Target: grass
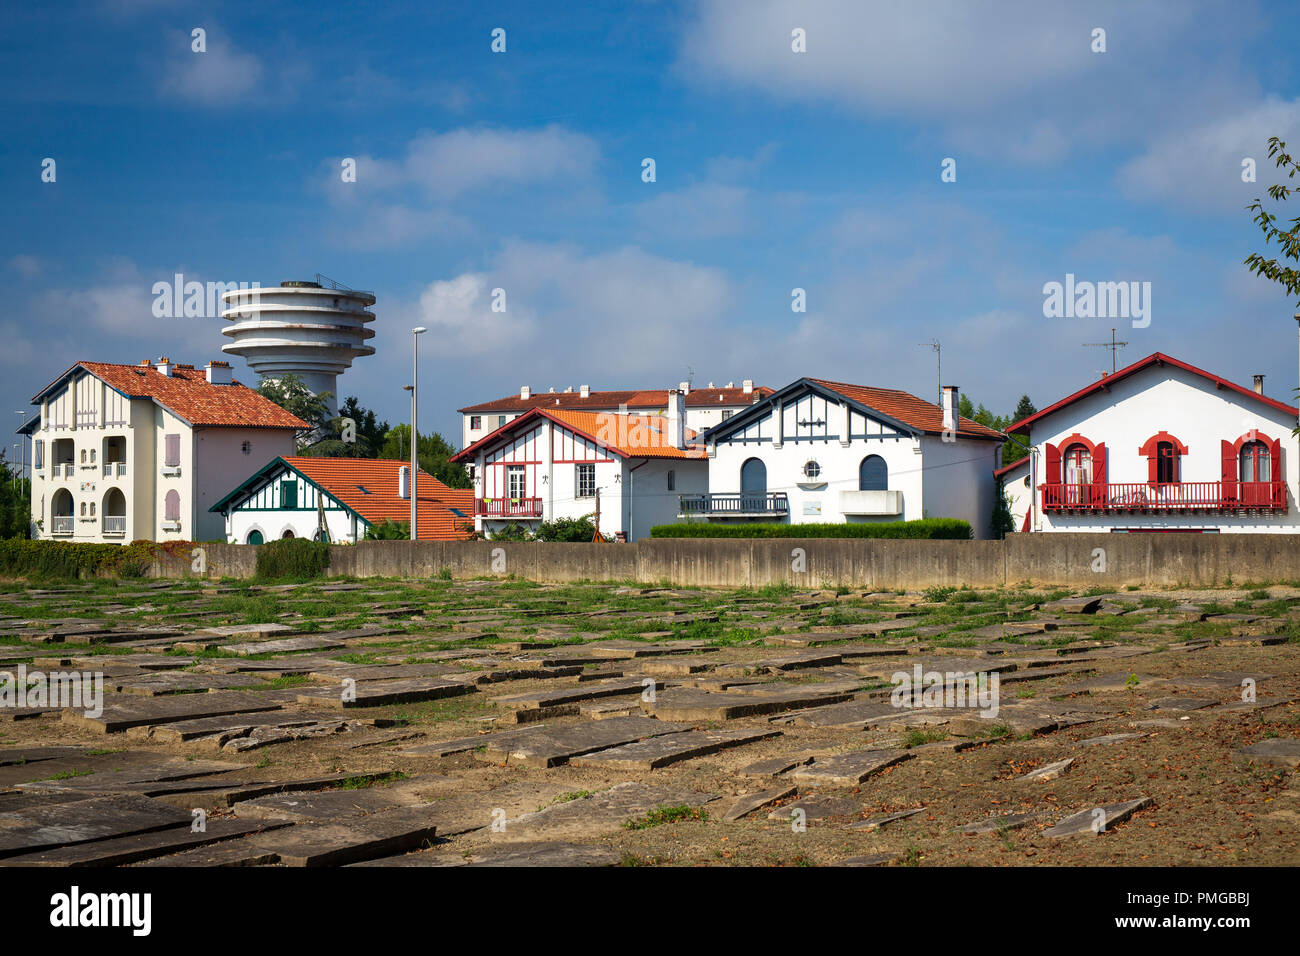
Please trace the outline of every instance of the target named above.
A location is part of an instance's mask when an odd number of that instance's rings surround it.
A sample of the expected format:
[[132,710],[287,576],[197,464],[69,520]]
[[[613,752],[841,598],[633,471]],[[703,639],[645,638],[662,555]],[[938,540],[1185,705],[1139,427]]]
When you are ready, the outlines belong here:
[[622,823],[623,829],[634,830],[642,830],[664,825],[690,820],[706,821],[708,817],[707,811],[701,808],[693,808],[683,804],[662,806],[654,808],[643,817],[627,820]]

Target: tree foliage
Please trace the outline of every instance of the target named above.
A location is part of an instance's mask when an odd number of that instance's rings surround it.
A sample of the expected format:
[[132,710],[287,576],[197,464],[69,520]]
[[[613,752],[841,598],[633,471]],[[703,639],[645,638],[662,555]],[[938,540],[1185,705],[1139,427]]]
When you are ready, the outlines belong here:
[[315,457],[346,458],[377,458],[386,434],[390,427],[388,422],[379,420],[375,412],[362,406],[356,396],[348,396],[340,407],[338,416],[328,421],[322,429],[321,437],[302,451],[304,455]]
[[[458,451],[438,433],[419,435],[418,456],[420,468],[452,488],[469,488],[471,484],[468,474],[463,466],[449,460]],[[379,450],[378,457],[387,459],[410,460],[410,427],[404,423],[388,429]]]
[[328,399],[332,393],[326,392],[315,394],[310,391],[299,376],[289,373],[273,379],[263,379],[257,390],[259,394],[309,424],[312,428],[298,435],[299,450],[303,450],[321,438],[328,429],[329,423]]

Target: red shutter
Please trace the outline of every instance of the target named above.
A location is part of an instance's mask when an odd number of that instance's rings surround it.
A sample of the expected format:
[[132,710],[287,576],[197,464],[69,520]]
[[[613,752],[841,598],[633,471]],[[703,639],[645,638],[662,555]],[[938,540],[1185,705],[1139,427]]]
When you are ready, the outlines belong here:
[[1158,482],[1159,444],[1157,441],[1147,454],[1148,462],[1148,483],[1155,486]]
[[1224,501],[1236,501],[1238,497],[1238,457],[1233,443],[1221,439],[1221,479],[1222,487],[1221,494]]
[[1270,502],[1273,507],[1282,507],[1285,503],[1285,487],[1282,483],[1284,473],[1282,469],[1282,441],[1278,439],[1269,442],[1270,468],[1270,479],[1272,483],[1270,487]]
[[1045,467],[1043,505],[1058,504],[1063,500],[1059,490],[1062,479],[1060,448],[1047,442],[1046,446],[1046,463]]
[[1092,469],[1093,473],[1091,503],[1097,507],[1105,506],[1107,502],[1106,447],[1104,442],[1095,445],[1092,456]]

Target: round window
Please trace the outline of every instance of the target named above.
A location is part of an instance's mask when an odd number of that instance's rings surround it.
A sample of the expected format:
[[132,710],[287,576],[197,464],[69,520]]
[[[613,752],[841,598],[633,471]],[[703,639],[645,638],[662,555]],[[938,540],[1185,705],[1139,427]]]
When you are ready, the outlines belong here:
[[810,479],[816,479],[820,474],[820,465],[814,460],[808,460],[803,467],[803,474]]

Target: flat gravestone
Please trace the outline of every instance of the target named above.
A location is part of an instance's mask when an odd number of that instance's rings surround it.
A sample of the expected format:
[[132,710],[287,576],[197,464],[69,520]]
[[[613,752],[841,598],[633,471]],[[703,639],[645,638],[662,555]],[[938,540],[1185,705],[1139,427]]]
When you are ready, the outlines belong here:
[[1061,838],[1099,832],[1125,821],[1135,813],[1152,805],[1154,801],[1149,797],[1141,797],[1135,799],[1084,810],[1064,818],[1055,825],[1043,831],[1042,835],[1051,838]]
[[193,832],[191,827],[176,827],[158,831],[84,843],[10,858],[0,862],[0,866],[87,867],[120,866],[275,829],[289,824],[276,821],[245,821],[218,819],[207,821],[203,832]]
[[[633,694],[639,694],[649,685],[643,685],[642,679],[636,678],[594,683],[573,688],[491,698],[491,702],[499,706],[516,709],[537,709],[556,705],[574,703],[610,696]],[[662,687],[661,683],[655,682],[657,688]]]
[[481,758],[492,763],[544,768],[562,764],[574,757],[652,737],[690,729],[688,724],[681,724],[636,716],[584,722],[570,725],[527,729],[505,739],[488,740]]
[[925,808],[921,807],[873,817],[850,825],[851,830],[870,832],[881,829],[890,824],[922,812]]
[[953,832],[969,835],[973,835],[989,833],[998,833],[1023,827],[1048,817],[1047,811],[1001,814],[958,827]]
[[801,708],[821,703],[833,703],[849,699],[852,694],[830,692],[818,689],[816,685],[810,685],[805,689],[758,695],[735,693],[714,693],[686,688],[676,689],[658,694],[654,702],[642,701],[641,706],[643,710],[665,720],[705,721],[712,720],[728,720],[742,717],[763,715]]
[[858,801],[844,798],[828,797],[807,797],[785,805],[768,813],[768,820],[789,820],[800,818],[806,822],[833,818],[858,816],[862,811],[864,806]]
[[275,710],[282,706],[276,695],[263,693],[214,692],[209,693],[175,695],[153,698],[139,698],[126,695],[106,695],[102,714],[97,717],[86,716],[83,712],[69,709],[63,711],[62,720],[73,725],[101,733],[117,733],[136,726],[162,724],[207,717]]
[[811,755],[804,755],[800,756],[789,756],[766,759],[746,766],[737,772],[740,776],[773,776],[781,774],[795,767],[809,763],[813,759]]
[[1277,738],[1264,740],[1236,751],[1237,757],[1270,766],[1283,766],[1293,768],[1300,767],[1300,740]]
[[242,656],[269,654],[280,654],[301,651],[336,649],[346,646],[343,642],[329,637],[313,636],[305,636],[278,640],[226,645],[221,649]]
[[428,701],[472,693],[477,689],[473,683],[435,678],[418,678],[405,680],[385,681],[368,681],[357,684],[353,693],[346,696],[339,690],[326,690],[303,693],[298,696],[298,703],[341,710],[345,709],[384,706],[393,704]]
[[509,821],[503,839],[510,841],[583,837],[618,831],[624,821],[641,816],[656,808],[670,806],[700,807],[716,799],[714,794],[698,792],[687,789],[627,782],[582,798],[549,806]]
[[740,797],[722,817],[724,821],[731,822],[742,818],[773,803],[796,794],[798,789],[793,786],[772,789]]
[[241,801],[235,805],[235,813],[238,818],[273,819],[301,823],[323,823],[376,812],[412,803],[383,788],[369,787],[351,790],[293,791]]
[[725,749],[779,736],[782,732],[773,730],[692,730],[684,732],[662,735],[573,758],[569,761],[571,765],[581,767],[600,767],[618,770],[652,770],[685,760],[714,753]]
[[1076,758],[1071,757],[1050,763],[1027,773],[1017,779],[1022,781],[1045,782],[1057,779],[1065,773],[1073,764]]
[[30,809],[0,814],[0,858],[89,841],[181,826],[188,828],[191,820],[190,813],[139,795],[116,794],[45,806],[39,799]]
[[802,783],[832,786],[855,786],[871,776],[889,767],[910,759],[913,755],[905,750],[866,750],[849,753],[815,758],[811,765],[798,769],[792,774],[792,778]]
[[431,822],[428,807],[416,806],[389,809],[339,823],[290,827],[265,836],[256,837],[254,841],[273,851],[283,865],[297,867],[337,866],[415,849],[432,842],[436,836],[436,825]]

